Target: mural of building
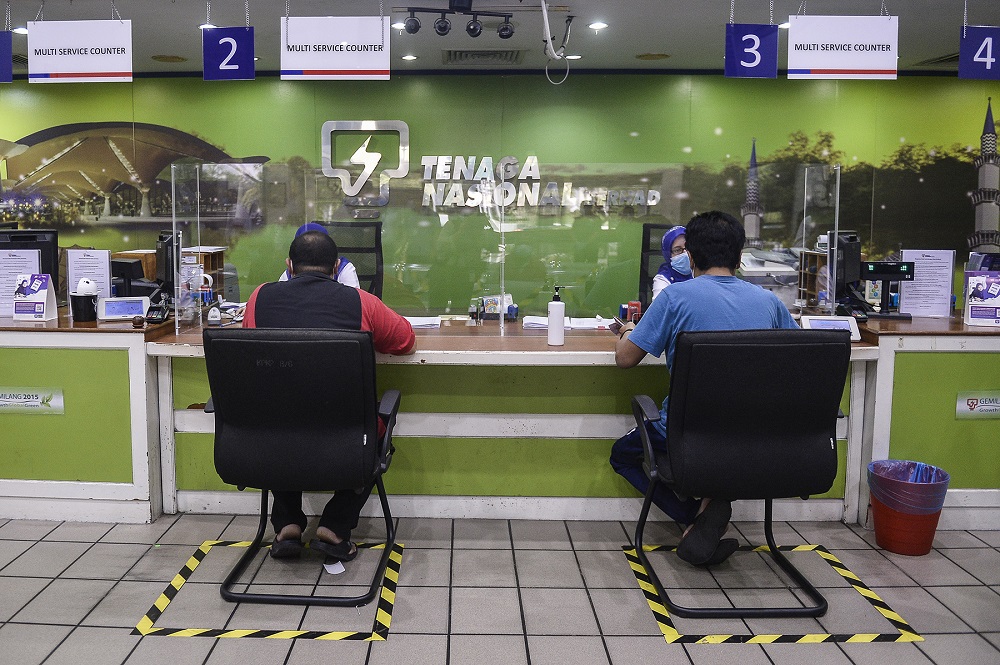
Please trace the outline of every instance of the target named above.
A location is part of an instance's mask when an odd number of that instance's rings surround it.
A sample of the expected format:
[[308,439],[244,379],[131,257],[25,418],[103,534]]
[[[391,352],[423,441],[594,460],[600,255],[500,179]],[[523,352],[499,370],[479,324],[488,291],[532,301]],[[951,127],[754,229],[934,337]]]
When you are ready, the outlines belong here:
[[760,188],[757,162],[756,157],[756,139],[753,140],[746,185],[746,198],[744,203],[741,207],[741,214],[745,228],[747,247],[761,247],[760,230],[764,210],[759,201]]
[[997,140],[990,100],[988,106],[981,141],[981,151],[974,163],[978,173],[978,187],[972,194],[972,201],[975,208],[975,231],[968,238],[969,250],[980,252],[1000,252],[1000,156],[997,152]]

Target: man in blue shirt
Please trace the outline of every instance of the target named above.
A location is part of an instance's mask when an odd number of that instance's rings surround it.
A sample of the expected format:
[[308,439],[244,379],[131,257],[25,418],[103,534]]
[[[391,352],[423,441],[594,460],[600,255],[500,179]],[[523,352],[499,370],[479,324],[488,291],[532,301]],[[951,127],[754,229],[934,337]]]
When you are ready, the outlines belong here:
[[[682,331],[732,330],[798,327],[786,308],[771,292],[737,278],[736,274],[746,236],[742,224],[728,213],[714,211],[696,215],[686,227],[686,249],[690,256],[695,278],[672,286],[655,298],[638,324],[627,323],[622,328],[616,348],[616,365],[626,369],[638,365],[648,353],[658,357],[665,351],[668,372],[672,367],[676,338]],[[695,565],[712,565],[723,562],[739,545],[735,539],[722,539],[731,517],[731,505],[729,500],[681,498],[664,485],[658,485],[652,501],[675,521],[688,526],[678,547],[678,556]],[[643,456],[639,432],[633,430],[614,443],[610,459],[612,467],[645,495],[650,481],[642,468]],[[650,425],[649,432],[654,449],[666,451],[667,402],[665,398],[661,411],[661,420]]]

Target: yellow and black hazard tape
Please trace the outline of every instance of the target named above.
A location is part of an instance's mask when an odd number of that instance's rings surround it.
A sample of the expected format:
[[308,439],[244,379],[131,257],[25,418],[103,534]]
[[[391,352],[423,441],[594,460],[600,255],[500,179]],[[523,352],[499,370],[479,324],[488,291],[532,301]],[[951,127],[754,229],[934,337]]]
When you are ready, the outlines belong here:
[[[205,541],[188,560],[132,631],[133,635],[153,635],[177,637],[249,638],[340,640],[385,641],[388,636],[402,558],[403,544],[395,543],[389,557],[383,578],[372,629],[370,632],[356,631],[257,630],[253,629],[228,630],[224,629],[180,628],[158,627],[154,625],[181,588],[188,580],[213,547],[247,547],[251,545],[251,541]],[[380,549],[385,547],[384,543],[369,544],[357,543],[358,548]]]
[[[667,643],[697,643],[701,644],[746,643],[754,644],[843,642],[858,643],[887,642],[915,642],[924,640],[899,614],[894,611],[839,560],[824,547],[820,545],[809,544],[794,546],[778,546],[779,551],[791,552],[815,551],[897,629],[899,633],[855,633],[833,634],[828,633],[796,634],[715,634],[698,635],[679,633],[637,554],[634,546],[622,546],[630,566]],[[648,545],[643,547],[645,552],[677,550],[674,546]],[[764,546],[740,546],[739,551],[768,552],[770,547]]]

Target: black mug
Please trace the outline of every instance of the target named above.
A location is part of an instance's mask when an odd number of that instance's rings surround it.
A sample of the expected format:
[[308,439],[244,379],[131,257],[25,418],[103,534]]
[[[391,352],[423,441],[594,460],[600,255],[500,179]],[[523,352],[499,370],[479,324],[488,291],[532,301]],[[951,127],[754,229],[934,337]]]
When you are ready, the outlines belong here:
[[92,322],[97,320],[97,295],[80,295],[70,293],[71,312],[74,322]]

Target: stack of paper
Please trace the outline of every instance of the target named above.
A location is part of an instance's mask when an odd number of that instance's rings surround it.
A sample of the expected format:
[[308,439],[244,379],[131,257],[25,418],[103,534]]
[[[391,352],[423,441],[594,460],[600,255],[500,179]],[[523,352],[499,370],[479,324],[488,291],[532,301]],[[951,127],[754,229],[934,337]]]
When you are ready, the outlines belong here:
[[[564,328],[578,330],[607,330],[613,319],[605,319],[599,316],[592,318],[576,318],[572,317],[564,319]],[[547,317],[539,316],[525,316],[523,319],[523,328],[528,329],[548,329],[548,324]]]
[[428,317],[405,317],[414,329],[426,329],[439,328],[441,324],[441,316],[430,316]]

